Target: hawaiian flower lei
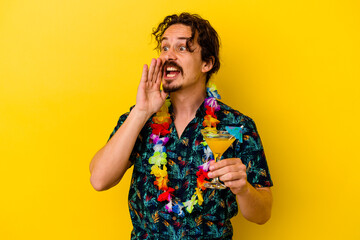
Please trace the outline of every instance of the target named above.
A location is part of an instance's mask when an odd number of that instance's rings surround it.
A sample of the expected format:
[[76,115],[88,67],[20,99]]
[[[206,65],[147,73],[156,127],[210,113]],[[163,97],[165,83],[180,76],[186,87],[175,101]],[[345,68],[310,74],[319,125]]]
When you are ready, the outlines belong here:
[[[175,190],[167,185],[169,181],[168,179],[167,166],[166,168],[167,160],[166,148],[165,146],[169,139],[166,135],[170,133],[169,128],[172,121],[168,109],[170,105],[170,99],[167,99],[165,103],[152,119],[154,123],[151,124],[152,132],[150,139],[154,145],[154,154],[149,159],[149,163],[152,164],[151,173],[156,177],[156,181],[154,181],[154,185],[162,192],[158,197],[157,201],[169,201],[165,208],[170,212],[174,212],[180,215],[184,214],[182,208],[186,208],[187,212],[191,213],[196,204],[202,205],[203,201],[202,191],[206,189],[204,185],[207,181],[204,179],[209,179],[207,174],[209,170],[210,161],[207,162],[199,166],[196,174],[197,178],[197,186],[190,200],[182,203],[181,201],[176,201],[173,193]],[[208,98],[207,96],[204,103],[207,115],[204,117],[203,126],[207,128],[215,128],[219,121],[214,113],[221,109],[216,100],[221,98],[217,91],[216,85],[213,82],[209,81],[206,89]],[[205,159],[209,158],[211,154],[210,148],[207,146],[206,142],[203,141]]]

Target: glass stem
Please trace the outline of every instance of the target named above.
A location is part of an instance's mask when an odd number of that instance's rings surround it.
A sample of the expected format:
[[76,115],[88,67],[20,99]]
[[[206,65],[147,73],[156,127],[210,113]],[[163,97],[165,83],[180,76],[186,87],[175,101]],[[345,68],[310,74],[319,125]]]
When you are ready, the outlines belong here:
[[[216,153],[214,154],[215,156],[215,162],[219,162],[222,156],[222,154],[218,154]],[[214,182],[219,183],[219,179],[220,178],[216,177],[211,181]]]

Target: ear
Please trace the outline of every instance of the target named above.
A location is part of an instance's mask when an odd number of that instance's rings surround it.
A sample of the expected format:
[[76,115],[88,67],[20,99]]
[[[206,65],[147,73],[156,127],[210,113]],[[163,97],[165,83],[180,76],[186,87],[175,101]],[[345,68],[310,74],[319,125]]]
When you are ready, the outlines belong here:
[[213,67],[215,60],[215,59],[212,55],[208,61],[204,61],[202,64],[202,72],[205,73],[209,72]]

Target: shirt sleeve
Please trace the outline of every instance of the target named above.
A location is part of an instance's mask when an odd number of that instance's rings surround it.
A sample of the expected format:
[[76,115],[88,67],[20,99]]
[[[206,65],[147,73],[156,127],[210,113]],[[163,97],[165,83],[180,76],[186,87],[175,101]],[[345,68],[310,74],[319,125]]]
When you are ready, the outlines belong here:
[[[129,160],[133,165],[135,161],[140,155],[139,152],[141,148],[142,141],[141,140],[141,132],[139,136],[138,136],[129,158]],[[118,121],[108,140],[109,141],[114,135],[121,126],[125,121],[129,115],[130,112],[128,112],[120,116]],[[131,107],[130,110],[131,112],[131,109],[134,107]]]
[[269,187],[273,186],[269,170],[261,140],[256,128],[254,121],[250,117],[245,117],[243,124],[243,135],[242,133],[243,142],[236,144],[236,152],[240,153],[236,155],[240,156],[240,158],[247,168],[247,179],[250,184],[255,187]]

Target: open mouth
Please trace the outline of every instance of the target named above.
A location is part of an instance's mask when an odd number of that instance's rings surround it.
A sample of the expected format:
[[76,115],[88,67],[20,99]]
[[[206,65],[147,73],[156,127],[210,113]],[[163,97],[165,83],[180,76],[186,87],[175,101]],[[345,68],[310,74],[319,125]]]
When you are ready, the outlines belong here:
[[165,62],[164,67],[164,79],[175,79],[181,72],[182,74],[182,68],[176,64],[171,62],[167,64]]
[[180,71],[174,67],[167,67],[165,70],[165,76],[168,78],[172,78],[176,76],[180,73]]

